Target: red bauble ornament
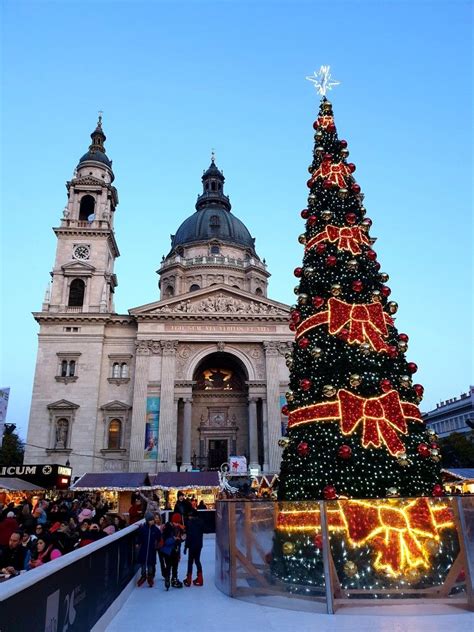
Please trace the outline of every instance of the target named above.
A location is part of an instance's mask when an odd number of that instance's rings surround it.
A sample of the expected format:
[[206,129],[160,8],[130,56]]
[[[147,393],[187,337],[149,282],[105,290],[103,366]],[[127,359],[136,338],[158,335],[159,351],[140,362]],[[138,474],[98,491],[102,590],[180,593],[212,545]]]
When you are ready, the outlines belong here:
[[431,455],[431,451],[429,446],[425,443],[420,443],[417,447],[418,454],[422,457],[425,458],[430,456]]
[[383,379],[380,381],[380,385],[383,392],[387,392],[391,390],[392,389],[392,385],[389,379]]
[[303,272],[303,268],[299,267],[298,267],[294,269],[294,276],[298,278],[302,276]]
[[[356,168],[356,165],[353,163],[349,163],[348,162],[347,167],[351,173],[355,172]],[[360,186],[359,189],[360,191]]]
[[323,181],[323,188],[328,189],[332,188],[333,185],[331,181],[326,179],[326,180]]
[[331,500],[336,499],[337,497],[337,493],[335,487],[331,485],[328,485],[324,487],[323,491],[323,495],[324,499]]
[[417,365],[413,362],[409,362],[407,366],[408,371],[412,374],[416,373],[418,369]]
[[385,297],[388,297],[391,293],[391,289],[387,286],[381,286],[380,290],[381,294]]
[[312,178],[311,177],[308,181],[307,179],[307,183],[306,183],[308,188],[311,188],[313,186],[314,182]]
[[319,550],[322,550],[323,546],[323,539],[321,534],[316,534],[313,541],[314,542],[314,546]]
[[326,264],[328,267],[332,267],[336,265],[337,261],[337,257],[333,255],[329,255],[326,259]]
[[309,217],[310,213],[309,209],[306,208],[302,210],[300,214],[303,219],[307,219]]
[[360,280],[354,280],[352,283],[352,289],[356,292],[361,292],[364,286],[362,281]]
[[317,254],[321,254],[325,252],[326,248],[326,244],[322,243],[318,243],[316,247],[316,252]]
[[310,450],[309,445],[305,442],[300,442],[297,447],[297,451],[298,455],[302,457],[306,457],[309,454]]
[[314,296],[312,300],[313,306],[317,308],[319,308],[323,306],[325,302],[325,299],[322,297],[318,296]]
[[430,446],[431,449],[434,450],[440,450],[440,448],[439,444],[435,443],[431,443]]
[[341,148],[346,148],[348,144],[346,140],[343,139],[339,141],[339,144]]
[[357,219],[356,214],[354,213],[348,213],[345,215],[345,219],[348,224],[352,225],[356,223]]
[[310,342],[310,341],[308,338],[304,337],[298,341],[298,345],[301,349],[305,349],[309,346]]
[[464,569],[462,569],[458,575],[457,580],[456,578],[456,583],[465,582],[466,578],[466,574]]
[[380,262],[376,261],[374,264],[374,267],[377,271],[380,270],[381,266]]
[[304,378],[300,380],[300,386],[302,390],[306,391],[310,389],[312,385],[312,384],[311,380],[307,378]]
[[338,338],[344,341],[347,341],[349,337],[349,330],[345,328],[344,328],[340,330],[337,335]]
[[288,324],[290,330],[294,332],[295,330],[296,332],[296,324],[292,322],[290,322],[289,325]]
[[323,161],[327,162],[332,160],[332,154],[328,153],[325,153],[323,157]]
[[409,340],[409,339],[408,335],[404,333],[400,333],[398,336],[398,340],[404,342],[408,342]]
[[351,187],[351,189],[355,194],[359,194],[361,190],[361,188],[357,183],[353,183]]
[[309,227],[313,226],[317,221],[317,216],[315,215],[311,215],[308,219],[307,223]]
[[346,460],[351,458],[352,454],[352,449],[350,446],[343,444],[345,445],[341,445],[338,449],[338,456],[342,459]]
[[317,121],[316,119],[313,123],[313,129],[316,130],[318,129],[319,125],[318,119]]
[[334,124],[329,124],[326,129],[330,133],[334,133],[336,130],[336,128]]
[[398,348],[395,346],[388,346],[387,351],[388,356],[391,358],[396,358],[398,355]]
[[371,227],[373,222],[372,221],[370,218],[367,217],[363,219],[363,224],[369,227]]
[[433,487],[432,494],[434,496],[443,496],[444,494],[444,489],[442,485],[441,484],[437,484]]
[[420,384],[415,384],[413,387],[417,396],[421,398],[424,392],[424,387]]
[[281,408],[281,412],[284,416],[288,416],[289,412],[288,407],[289,406],[285,405]]
[[301,313],[297,310],[296,310],[292,312],[290,317],[292,322],[293,322],[297,325],[301,318]]
[[373,261],[376,259],[377,255],[375,251],[371,249],[368,249],[365,254],[368,259],[372,261]]

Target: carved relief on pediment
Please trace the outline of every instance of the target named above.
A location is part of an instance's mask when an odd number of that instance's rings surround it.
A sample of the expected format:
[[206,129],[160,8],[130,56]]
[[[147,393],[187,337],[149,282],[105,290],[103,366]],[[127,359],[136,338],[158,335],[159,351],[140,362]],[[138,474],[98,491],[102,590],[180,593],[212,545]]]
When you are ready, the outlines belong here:
[[155,312],[168,313],[186,313],[195,314],[202,313],[259,315],[287,315],[287,312],[279,309],[275,306],[260,302],[241,299],[221,293],[207,297],[200,300],[192,301],[188,299],[162,307],[156,308]]

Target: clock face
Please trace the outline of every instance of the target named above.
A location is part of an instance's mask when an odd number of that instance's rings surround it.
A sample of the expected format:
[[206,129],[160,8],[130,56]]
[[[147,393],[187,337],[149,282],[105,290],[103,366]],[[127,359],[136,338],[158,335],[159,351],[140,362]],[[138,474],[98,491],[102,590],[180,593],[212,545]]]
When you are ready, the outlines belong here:
[[89,259],[90,254],[90,250],[89,246],[85,245],[78,245],[74,247],[73,252],[73,257],[77,259],[84,260]]

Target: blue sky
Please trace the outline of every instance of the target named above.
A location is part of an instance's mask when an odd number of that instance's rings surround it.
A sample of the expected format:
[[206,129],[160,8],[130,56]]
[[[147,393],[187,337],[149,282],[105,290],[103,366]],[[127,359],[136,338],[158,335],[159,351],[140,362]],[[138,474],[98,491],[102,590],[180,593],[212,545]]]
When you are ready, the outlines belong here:
[[215,148],[217,165],[224,170],[234,213],[251,229],[259,255],[266,258],[271,274],[269,297],[292,304],[295,266],[301,263],[302,249],[296,238],[304,228],[298,212],[305,207],[307,170],[313,150],[313,125],[319,98],[305,76],[327,63],[341,85],[331,93],[339,136],[346,139],[373,226],[377,251],[399,309],[396,326],[410,335],[409,359],[418,363],[417,380],[426,386],[423,411],[467,389],[472,378],[472,131],[471,126],[472,68],[472,3],[460,1],[364,1],[158,2],[81,1],[55,2],[4,0],[2,7],[2,215],[1,270],[2,312],[0,386],[12,387],[8,417],[26,435],[36,354],[38,328],[30,313],[39,310],[55,257],[56,239],[50,227],[58,225],[66,199],[65,184],[86,149],[100,109],[104,111],[107,153],[113,160],[120,202],[116,215],[116,236],[122,256],[116,261],[118,313],[158,299],[156,268],[169,249],[169,237],[193,210],[202,172],[209,165],[211,148]]

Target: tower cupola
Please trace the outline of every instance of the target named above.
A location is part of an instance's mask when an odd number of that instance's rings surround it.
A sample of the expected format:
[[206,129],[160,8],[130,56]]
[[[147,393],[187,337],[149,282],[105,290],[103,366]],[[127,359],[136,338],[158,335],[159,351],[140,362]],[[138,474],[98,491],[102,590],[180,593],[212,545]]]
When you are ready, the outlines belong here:
[[107,157],[104,143],[106,139],[106,136],[102,128],[102,116],[100,115],[95,129],[91,134],[92,143],[90,145],[87,153],[82,156],[79,161],[79,165],[85,162],[98,162],[104,164],[111,169],[112,165],[112,161]]
[[223,208],[227,211],[231,211],[231,204],[228,196],[224,195],[224,183],[225,179],[223,174],[218,168],[215,163],[215,158],[213,152],[210,166],[203,174],[202,178],[203,188],[202,194],[198,196],[195,208],[198,211],[211,207],[216,207]]

